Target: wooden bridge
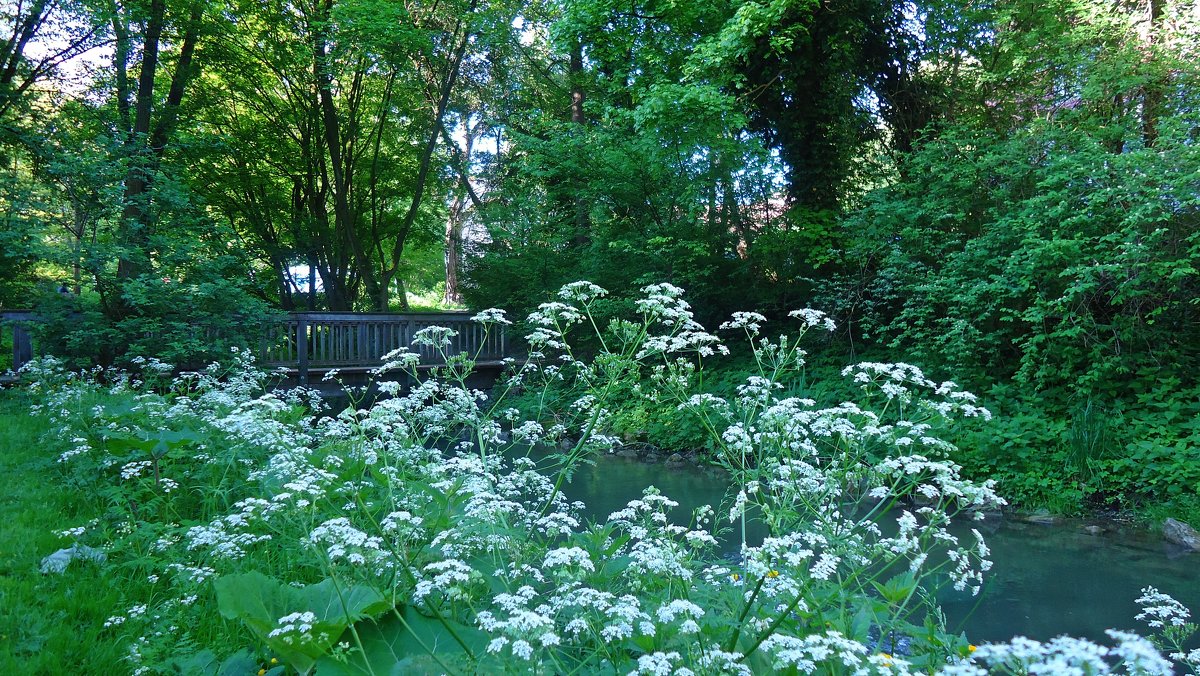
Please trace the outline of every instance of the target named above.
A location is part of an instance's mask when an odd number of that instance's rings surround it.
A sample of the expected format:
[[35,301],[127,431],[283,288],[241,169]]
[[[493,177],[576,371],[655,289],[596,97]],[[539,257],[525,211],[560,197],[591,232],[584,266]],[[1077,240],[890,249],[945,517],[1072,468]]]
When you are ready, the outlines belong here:
[[[423,329],[435,326],[447,327],[455,332],[446,351],[447,355],[467,354],[475,358],[477,369],[498,370],[507,356],[509,347],[503,326],[485,326],[471,320],[469,312],[409,313],[295,312],[266,324],[256,355],[258,363],[265,368],[286,370],[289,378],[300,384],[309,384],[314,375],[319,377],[334,369],[362,378],[371,370],[381,365],[382,356],[403,346],[421,356],[421,368],[432,368],[443,363],[443,355],[432,347],[411,345],[414,335]],[[15,371],[34,357],[36,350],[28,326],[37,320],[36,312],[25,310],[0,310],[0,345],[11,344],[12,365],[4,365]]]
[[11,351],[11,360],[10,364],[4,364],[4,360],[0,360],[0,383],[5,382],[10,379],[5,372],[10,368],[14,372],[34,357],[34,352],[31,336],[28,330],[28,324],[35,320],[35,313],[27,310],[2,310],[0,314],[0,346],[8,346]]

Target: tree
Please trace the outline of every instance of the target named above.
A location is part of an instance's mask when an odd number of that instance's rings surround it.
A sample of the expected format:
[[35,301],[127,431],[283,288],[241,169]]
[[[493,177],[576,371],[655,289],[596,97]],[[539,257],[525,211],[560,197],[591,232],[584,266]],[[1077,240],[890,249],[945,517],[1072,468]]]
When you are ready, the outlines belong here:
[[89,1],[31,0],[27,2],[8,3],[0,13],[0,121],[3,125],[4,135],[0,141],[11,142],[19,133],[17,118],[27,116],[35,85],[60,77],[59,68],[103,43],[103,34]]
[[[129,280],[151,271],[151,240],[156,224],[153,187],[164,155],[176,129],[185,92],[198,69],[194,57],[205,19],[206,3],[202,0],[189,0],[186,5],[167,7],[167,0],[149,0],[148,4],[124,3],[111,6],[112,26],[116,41],[113,59],[116,87],[115,94],[119,128],[123,138],[127,167],[124,183],[123,208],[118,239],[122,247],[118,262],[117,276],[120,281]],[[177,48],[166,94],[162,96],[163,49],[169,42]],[[135,43],[139,48],[136,85],[131,84],[128,73],[131,69]],[[113,298],[110,290],[109,309],[118,314],[126,310],[119,294]]]

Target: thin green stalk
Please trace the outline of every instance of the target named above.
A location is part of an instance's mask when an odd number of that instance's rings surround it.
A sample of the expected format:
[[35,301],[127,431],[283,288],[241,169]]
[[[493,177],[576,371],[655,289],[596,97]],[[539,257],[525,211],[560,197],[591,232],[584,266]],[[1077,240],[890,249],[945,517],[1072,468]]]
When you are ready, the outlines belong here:
[[338,582],[336,576],[330,575],[330,579],[333,583],[334,589],[338,596],[340,602],[350,630],[360,654],[364,655],[364,663],[370,675],[375,676],[375,672],[369,660],[365,659],[365,650],[359,634],[356,629],[354,620],[350,617],[342,590],[341,586]]
[[795,609],[803,598],[803,588],[787,607],[757,639],[748,651],[741,656],[738,661],[743,662],[753,654],[761,645],[766,639],[773,635],[775,631],[783,622]]
[[725,652],[733,652],[735,648],[743,627],[751,609],[755,602],[759,593],[765,582],[765,576],[760,578],[750,597],[746,602],[738,618],[738,621],[734,629],[734,632],[726,646]]

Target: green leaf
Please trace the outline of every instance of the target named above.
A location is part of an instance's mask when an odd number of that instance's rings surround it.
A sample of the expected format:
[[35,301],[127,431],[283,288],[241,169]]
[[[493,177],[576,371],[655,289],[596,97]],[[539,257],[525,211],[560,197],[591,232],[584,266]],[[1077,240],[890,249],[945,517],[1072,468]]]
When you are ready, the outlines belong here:
[[[459,640],[478,658],[484,656],[488,638],[484,632],[451,620],[444,621],[426,616],[411,607],[406,606],[378,621],[362,621],[354,627],[362,647],[362,652],[355,651],[345,660],[328,655],[317,662],[317,676],[358,676],[366,674],[384,675],[441,674],[454,671],[452,667],[468,656]],[[476,663],[474,672],[485,673],[491,671]]]
[[213,651],[208,649],[183,657],[173,658],[167,661],[166,666],[172,673],[176,673],[186,676],[231,676],[257,673],[260,667],[253,655],[248,649],[243,649],[235,653],[224,660],[220,660]]
[[[226,618],[241,620],[261,640],[291,666],[302,672],[311,668],[318,658],[328,653],[333,644],[353,622],[382,613],[390,607],[390,603],[376,590],[363,586],[341,586],[331,579],[300,588],[290,586],[256,572],[220,577],[215,583],[220,613]],[[306,639],[294,634],[270,636],[271,632],[279,628],[279,619],[290,614],[310,612],[316,617]]]
[[916,588],[917,582],[912,572],[907,571],[894,576],[884,583],[875,582],[871,583],[889,605],[898,605],[906,600]]

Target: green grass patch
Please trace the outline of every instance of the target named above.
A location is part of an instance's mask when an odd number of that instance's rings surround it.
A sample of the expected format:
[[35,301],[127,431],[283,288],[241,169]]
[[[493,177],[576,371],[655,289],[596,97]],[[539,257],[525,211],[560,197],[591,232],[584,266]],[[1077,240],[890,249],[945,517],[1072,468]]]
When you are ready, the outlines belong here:
[[103,623],[119,607],[119,594],[109,571],[101,565],[73,562],[64,574],[43,574],[38,570],[42,558],[72,543],[54,533],[101,516],[104,506],[63,488],[57,480],[56,452],[40,443],[48,427],[44,418],[29,415],[27,399],[18,391],[0,391],[0,471],[6,486],[0,497],[0,629],[0,674],[123,673],[130,669],[123,659],[125,650],[104,633]]

